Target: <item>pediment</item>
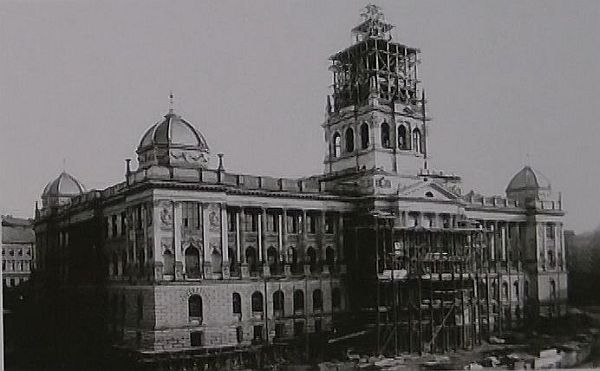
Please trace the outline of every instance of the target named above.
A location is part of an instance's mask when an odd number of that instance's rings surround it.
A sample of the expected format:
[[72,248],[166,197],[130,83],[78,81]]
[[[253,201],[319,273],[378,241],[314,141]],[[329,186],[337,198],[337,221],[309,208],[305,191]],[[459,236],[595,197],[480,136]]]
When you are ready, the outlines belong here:
[[399,189],[398,195],[402,197],[423,199],[439,201],[455,201],[460,197],[441,185],[431,182],[419,182],[408,186],[403,189]]

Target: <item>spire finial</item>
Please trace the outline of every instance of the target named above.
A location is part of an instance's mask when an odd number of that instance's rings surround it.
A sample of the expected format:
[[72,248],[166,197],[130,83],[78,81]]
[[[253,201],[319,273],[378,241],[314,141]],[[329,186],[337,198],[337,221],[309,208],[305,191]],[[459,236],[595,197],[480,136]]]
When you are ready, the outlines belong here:
[[223,159],[224,155],[223,153],[218,153],[220,154],[217,154],[219,160],[218,167],[217,171],[223,171],[224,169]]
[[528,152],[527,154],[526,152],[525,165],[530,167],[531,165],[531,154]]
[[65,172],[66,172],[66,158],[63,157],[62,162],[62,171]]
[[174,111],[174,97],[173,92],[171,89],[169,96],[169,113],[171,113],[171,115]]

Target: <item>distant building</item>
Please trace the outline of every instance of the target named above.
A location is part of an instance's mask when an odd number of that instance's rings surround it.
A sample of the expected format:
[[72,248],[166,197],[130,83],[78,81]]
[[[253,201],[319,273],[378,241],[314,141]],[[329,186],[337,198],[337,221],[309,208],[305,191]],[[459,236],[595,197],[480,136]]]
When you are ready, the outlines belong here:
[[[220,156],[217,168],[209,168],[209,147],[202,133],[172,110],[143,133],[136,151],[138,166],[133,171],[128,163],[124,181],[103,190],[89,190],[65,172],[45,188],[35,222],[41,278],[49,298],[60,305],[53,318],[72,325],[76,339],[107,338],[112,345],[142,358],[179,354],[187,356],[240,351],[254,346],[306,339],[307,334],[325,335],[368,328],[384,351],[437,352],[474,346],[486,338],[541,317],[554,317],[566,314],[567,276],[564,245],[562,203],[543,174],[527,165],[509,181],[505,196],[483,196],[475,192],[463,193],[459,176],[429,168],[427,153],[427,120],[424,97],[417,74],[420,50],[392,41],[391,27],[376,7],[368,6],[362,23],[352,31],[357,42],[332,56],[333,94],[327,99],[326,119],[322,126],[327,147],[324,173],[297,179],[228,173]],[[96,332],[84,334],[82,328],[73,324],[75,317],[84,322],[90,332],[97,321]]]
[[35,236],[33,228],[33,219],[28,219],[16,218],[9,215],[2,217],[2,277],[4,287],[10,288],[19,286],[20,284],[29,280],[34,263],[35,245]]

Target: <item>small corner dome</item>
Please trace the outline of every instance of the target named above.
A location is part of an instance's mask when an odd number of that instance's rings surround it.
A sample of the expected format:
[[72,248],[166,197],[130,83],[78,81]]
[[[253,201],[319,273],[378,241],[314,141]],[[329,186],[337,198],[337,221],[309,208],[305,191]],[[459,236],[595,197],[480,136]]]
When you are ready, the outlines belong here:
[[64,171],[57,177],[57,178],[48,183],[44,189],[42,194],[42,198],[55,197],[69,197],[76,196],[82,194],[86,191],[85,186],[81,182],[71,175]]
[[521,170],[512,178],[507,187],[506,192],[509,193],[521,191],[536,191],[540,190],[549,191],[551,190],[551,185],[549,180],[543,174],[529,166],[526,166]]
[[137,149],[138,154],[149,148],[156,147],[165,147],[186,148],[199,150],[208,153],[209,149],[205,138],[194,126],[177,114],[170,110],[168,114],[164,116],[163,120],[153,125],[144,133]]

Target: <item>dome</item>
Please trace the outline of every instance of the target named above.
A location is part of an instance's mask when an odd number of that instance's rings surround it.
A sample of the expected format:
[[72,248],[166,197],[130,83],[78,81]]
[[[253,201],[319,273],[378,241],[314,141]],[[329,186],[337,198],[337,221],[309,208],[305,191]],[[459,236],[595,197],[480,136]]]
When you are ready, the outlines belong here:
[[209,148],[205,139],[201,133],[191,124],[170,110],[168,114],[164,116],[164,120],[157,123],[152,126],[146,131],[141,140],[137,150],[138,154],[148,148],[153,147],[162,147],[185,148],[200,150],[209,153]]
[[529,166],[526,166],[514,176],[510,182],[506,190],[507,193],[512,192],[532,190],[550,190],[551,186],[550,181],[542,174],[538,171],[534,169]]
[[58,177],[46,185],[42,194],[42,197],[49,197],[76,196],[85,192],[85,188],[83,184],[71,175],[63,171]]

